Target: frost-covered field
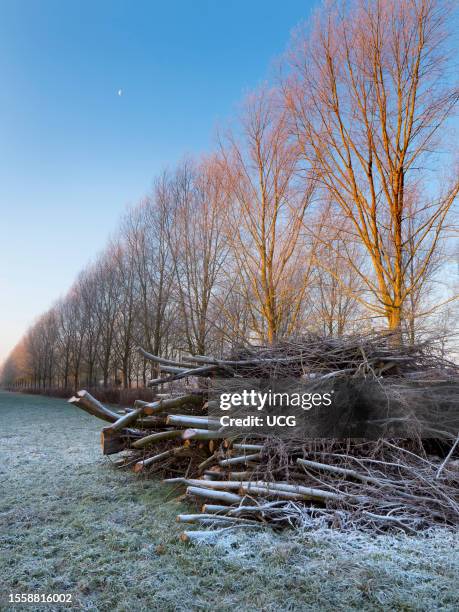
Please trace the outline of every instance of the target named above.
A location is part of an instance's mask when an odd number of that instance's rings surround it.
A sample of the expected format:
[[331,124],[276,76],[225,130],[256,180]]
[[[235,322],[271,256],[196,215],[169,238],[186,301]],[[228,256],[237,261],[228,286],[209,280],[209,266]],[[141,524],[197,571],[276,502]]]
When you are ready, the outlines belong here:
[[140,479],[131,473],[117,471],[99,453],[100,422],[59,400],[0,392],[0,538],[0,610],[27,609],[40,610],[65,609],[50,605],[14,606],[8,603],[8,593],[72,593],[74,609],[111,611],[168,610],[388,610],[457,610],[459,606],[459,560],[457,535],[440,530],[427,537],[374,537],[355,533],[345,534],[327,531],[312,533],[274,535],[270,532],[230,531],[214,545],[194,547],[178,542],[179,527],[174,516],[186,507],[176,501],[177,492],[152,481]]

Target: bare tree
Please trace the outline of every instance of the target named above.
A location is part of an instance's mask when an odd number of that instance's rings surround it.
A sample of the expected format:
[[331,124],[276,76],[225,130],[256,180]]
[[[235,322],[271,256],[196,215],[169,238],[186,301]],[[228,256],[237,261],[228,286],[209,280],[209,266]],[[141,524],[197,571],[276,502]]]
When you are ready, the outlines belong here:
[[103,384],[104,388],[108,388],[113,364],[113,353],[115,337],[115,325],[119,313],[120,295],[116,270],[113,264],[113,259],[116,255],[118,245],[112,242],[97,262],[96,269],[97,292],[95,296],[97,300],[97,315],[101,331],[100,336],[100,347],[98,352],[99,364],[102,371]]
[[215,159],[210,158],[198,164],[186,162],[180,166],[171,184],[174,200],[174,217],[170,233],[170,243],[174,258],[178,298],[181,308],[181,314],[188,350],[193,354],[202,354],[207,351],[210,334],[215,331],[214,324],[209,318],[222,270],[228,251],[221,221],[222,211],[227,207],[227,196],[224,189],[222,171],[221,167]]
[[86,382],[90,387],[97,385],[98,374],[97,369],[99,361],[100,339],[104,323],[100,316],[98,307],[100,297],[99,292],[103,290],[98,278],[98,274],[97,265],[91,265],[83,271],[78,280],[75,289],[77,293],[82,315],[81,319],[84,323],[85,332],[84,337],[82,373],[84,367]]
[[122,383],[124,388],[130,388],[131,384],[131,359],[134,346],[134,328],[135,306],[134,273],[134,268],[132,260],[129,253],[121,243],[114,253],[113,264],[116,272],[118,289],[120,298],[119,302],[118,315],[115,322],[115,339],[114,346],[115,360],[121,371],[122,377]]
[[262,90],[248,98],[242,121],[242,133],[238,138],[232,134],[228,138],[228,142],[222,153],[231,205],[227,210],[226,225],[241,289],[244,293],[251,316],[251,326],[257,336],[272,342],[282,335],[291,333],[297,324],[311,269],[311,265],[301,233],[303,219],[313,193],[313,182],[309,181],[300,188],[296,179],[298,168],[297,150],[288,137],[286,117],[279,104],[275,91]]
[[[172,285],[174,270],[168,239],[169,226],[171,221],[172,208],[169,196],[169,179],[166,172],[156,180],[153,194],[127,213],[122,225],[122,235],[128,252],[129,264],[134,272],[133,285],[135,297],[135,324],[133,332],[137,342],[156,354],[167,353],[167,337],[172,318],[170,314]],[[142,361],[142,381],[146,382],[147,363]]]
[[315,316],[316,326],[321,333],[332,336],[341,336],[345,333],[354,330],[357,322],[361,330],[364,316],[359,300],[363,294],[364,287],[360,277],[356,275],[349,261],[359,263],[359,270],[364,271],[365,260],[361,245],[352,238],[348,230],[349,222],[340,213],[339,207],[333,202],[323,202],[317,218],[308,225],[308,230],[317,237],[314,260],[314,289],[312,293],[311,308]]
[[[434,0],[358,0],[350,6],[342,1],[328,5],[318,17],[311,32],[297,37],[290,54],[291,74],[284,87],[293,132],[306,162],[315,168],[324,188],[340,206],[343,213],[352,222],[356,236],[364,246],[371,262],[373,274],[363,275],[357,262],[351,259],[354,270],[373,297],[364,303],[375,315],[385,317],[390,330],[400,329],[407,300],[421,286],[441,237],[447,216],[459,190],[458,172],[451,172],[451,184],[433,194],[434,184],[423,190],[423,201],[418,204],[417,214],[423,214],[424,222],[413,225],[408,223],[407,193],[415,182],[419,182],[419,169],[424,167],[440,140],[440,130],[458,101],[458,90],[446,79],[445,52],[445,23],[448,15],[445,3]],[[408,273],[413,257],[417,257],[416,274],[410,279]]]

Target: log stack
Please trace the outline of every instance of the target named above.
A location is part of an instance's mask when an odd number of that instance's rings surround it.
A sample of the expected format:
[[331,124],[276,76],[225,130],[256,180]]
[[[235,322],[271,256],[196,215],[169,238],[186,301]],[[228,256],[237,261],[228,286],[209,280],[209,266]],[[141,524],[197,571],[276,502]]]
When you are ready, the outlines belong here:
[[[165,482],[178,488],[197,507],[198,512],[177,515],[179,523],[211,526],[216,528],[299,525],[303,527],[325,526],[368,528],[378,531],[397,529],[410,533],[440,523],[452,526],[459,524],[459,463],[456,459],[459,443],[453,441],[430,449],[422,440],[282,440],[266,436],[226,436],[207,412],[208,395],[205,386],[177,389],[177,381],[203,379],[216,374],[229,377],[261,375],[280,368],[283,373],[320,376],[352,376],[371,373],[381,379],[392,370],[397,377],[415,375],[429,380],[447,377],[457,386],[457,365],[437,361],[421,350],[395,351],[386,337],[383,342],[331,341],[322,352],[309,339],[307,345],[289,345],[289,350],[258,347],[258,351],[245,349],[234,358],[219,360],[204,356],[191,356],[184,362],[165,359],[140,349],[144,357],[158,365],[160,376],[150,381],[150,386],[157,388],[168,386],[170,391],[156,394],[153,402],[137,401],[122,413],[104,406],[86,391],[79,391],[69,402],[108,423],[101,431],[102,452],[106,455],[123,453],[116,467],[129,467],[139,474],[161,474]],[[185,542],[208,538],[205,534],[186,530],[181,537]]]

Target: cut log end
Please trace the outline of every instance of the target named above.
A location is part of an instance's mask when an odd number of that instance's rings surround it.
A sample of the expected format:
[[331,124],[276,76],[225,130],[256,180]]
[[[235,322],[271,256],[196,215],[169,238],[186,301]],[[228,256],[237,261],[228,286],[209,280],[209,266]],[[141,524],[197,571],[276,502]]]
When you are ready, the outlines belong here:
[[104,428],[101,432],[100,436],[102,452],[105,455],[110,455],[115,454],[129,448],[129,444],[122,432],[117,431],[113,432],[110,428]]

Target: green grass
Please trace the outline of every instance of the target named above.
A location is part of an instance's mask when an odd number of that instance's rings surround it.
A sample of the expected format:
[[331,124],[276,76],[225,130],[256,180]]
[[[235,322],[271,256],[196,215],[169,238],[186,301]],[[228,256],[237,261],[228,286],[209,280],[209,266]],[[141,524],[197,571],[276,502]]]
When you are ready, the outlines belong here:
[[113,611],[168,610],[380,610],[458,610],[459,567],[457,534],[440,529],[422,537],[385,536],[327,531],[273,534],[269,531],[230,530],[213,545],[189,546],[177,540],[181,530],[174,517],[187,506],[176,501],[177,491],[128,472],[117,470],[100,454],[99,433],[102,423],[60,400],[0,392],[0,539],[0,610],[61,610],[66,606],[8,603],[8,593],[73,593],[73,605],[66,609]]

